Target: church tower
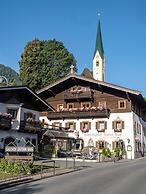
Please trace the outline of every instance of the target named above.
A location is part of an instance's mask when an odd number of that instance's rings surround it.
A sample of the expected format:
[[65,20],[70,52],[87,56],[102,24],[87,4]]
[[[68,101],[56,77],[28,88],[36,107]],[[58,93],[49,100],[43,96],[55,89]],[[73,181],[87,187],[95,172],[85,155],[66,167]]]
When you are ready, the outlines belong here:
[[93,78],[96,80],[103,81],[104,83],[105,79],[105,62],[104,53],[102,39],[101,31],[100,22],[100,17],[98,20],[98,26],[97,33],[96,42],[94,54],[93,59]]

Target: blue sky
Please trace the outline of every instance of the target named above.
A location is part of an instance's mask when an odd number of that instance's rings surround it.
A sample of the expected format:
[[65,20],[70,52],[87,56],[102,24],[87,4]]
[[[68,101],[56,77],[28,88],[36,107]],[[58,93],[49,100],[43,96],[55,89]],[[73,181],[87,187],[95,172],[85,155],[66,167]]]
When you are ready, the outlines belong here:
[[106,61],[106,81],[115,84],[141,91],[144,96],[146,96],[146,89],[145,85],[146,79],[146,58],[145,60],[146,52],[146,1],[144,0],[12,0],[0,0],[0,24],[1,28],[0,33],[0,63],[9,66],[19,72],[19,67],[18,62],[27,42],[35,38],[42,40],[55,39],[63,42],[65,46],[76,57],[78,68],[78,73],[81,73],[85,66],[92,70],[92,61],[95,45],[98,17],[98,11],[101,15],[101,24],[102,36]]

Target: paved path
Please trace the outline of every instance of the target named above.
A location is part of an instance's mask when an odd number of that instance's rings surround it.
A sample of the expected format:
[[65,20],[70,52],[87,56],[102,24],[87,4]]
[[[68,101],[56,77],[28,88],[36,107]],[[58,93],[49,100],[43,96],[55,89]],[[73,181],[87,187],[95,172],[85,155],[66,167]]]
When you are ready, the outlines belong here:
[[121,163],[111,163],[97,164],[89,168],[79,171],[73,172],[73,173],[50,178],[18,186],[14,188],[11,188],[0,191],[0,193],[9,194],[146,194],[146,159],[142,159],[144,160],[139,160]]

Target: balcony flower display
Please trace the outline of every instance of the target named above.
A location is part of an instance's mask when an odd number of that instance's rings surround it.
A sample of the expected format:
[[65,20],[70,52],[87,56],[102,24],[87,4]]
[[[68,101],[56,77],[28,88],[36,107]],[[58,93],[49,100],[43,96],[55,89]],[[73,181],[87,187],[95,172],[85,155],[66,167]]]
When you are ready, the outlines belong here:
[[84,128],[80,130],[85,133],[90,131],[88,130],[90,129]]
[[10,120],[12,117],[13,116],[9,113],[1,113],[0,111],[0,119],[6,119]]
[[39,125],[43,124],[42,123],[42,122],[38,120],[34,120],[33,118],[27,118],[26,121],[28,123]]
[[92,107],[86,107],[76,108],[72,108],[66,109],[68,108],[62,108],[61,110],[57,110],[57,112],[77,112],[82,111],[80,112],[84,111],[88,111],[86,112],[91,111],[104,111],[105,109],[105,108],[101,106],[100,107],[96,107],[94,106]]

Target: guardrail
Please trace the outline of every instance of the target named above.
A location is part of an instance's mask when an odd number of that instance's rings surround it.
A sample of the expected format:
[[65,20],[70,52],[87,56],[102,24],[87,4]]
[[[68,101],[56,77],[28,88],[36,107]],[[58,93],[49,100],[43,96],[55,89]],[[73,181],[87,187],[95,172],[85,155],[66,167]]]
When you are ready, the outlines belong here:
[[56,164],[55,160],[43,160],[41,161],[36,161],[34,164],[34,165],[42,167],[41,168],[41,170],[40,175],[41,173],[41,177],[42,179],[43,170],[43,166],[49,166],[45,164],[52,163],[53,163],[53,174],[55,177],[55,169],[56,165],[54,164]]

